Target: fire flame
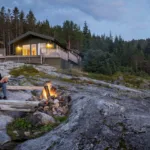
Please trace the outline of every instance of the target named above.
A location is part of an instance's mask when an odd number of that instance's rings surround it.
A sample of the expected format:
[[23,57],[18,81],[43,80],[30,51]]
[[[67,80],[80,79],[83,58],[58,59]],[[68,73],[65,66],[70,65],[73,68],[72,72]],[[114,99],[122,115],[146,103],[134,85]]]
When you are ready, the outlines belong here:
[[[47,92],[45,88],[44,87],[42,93],[42,97],[47,100],[48,98],[48,96],[56,97],[58,96],[56,90],[56,88],[52,86],[51,82],[47,83],[44,85],[47,86],[48,90],[47,88],[48,91]],[[47,93],[48,92],[50,93]],[[49,94],[50,95],[48,95],[48,94]]]

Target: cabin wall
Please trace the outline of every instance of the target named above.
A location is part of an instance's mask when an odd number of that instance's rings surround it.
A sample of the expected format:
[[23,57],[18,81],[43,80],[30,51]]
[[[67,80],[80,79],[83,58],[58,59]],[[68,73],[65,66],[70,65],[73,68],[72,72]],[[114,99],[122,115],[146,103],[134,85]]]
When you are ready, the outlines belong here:
[[61,59],[59,58],[49,58],[45,57],[47,58],[43,58],[43,64],[47,64],[51,66],[53,66],[59,68],[61,67]]
[[4,48],[0,48],[0,56],[5,56],[6,54],[6,49]]
[[41,57],[39,56],[29,56],[31,57],[25,56],[6,56],[5,59],[5,61],[12,61],[18,63],[22,63],[35,64],[41,64]]
[[67,61],[60,58],[49,58],[45,57],[47,58],[43,58],[43,64],[47,64],[51,66],[53,66],[59,69],[59,68],[64,69],[68,69],[69,66],[70,68],[70,63]]
[[[53,42],[48,40],[44,40],[36,37],[31,36],[21,40],[20,41],[13,44],[13,54],[18,55],[22,55],[22,50],[19,50],[21,51],[17,53],[15,52],[16,47],[18,47],[22,48],[23,45],[29,45],[30,47],[30,55],[31,53],[31,48],[32,44],[36,44],[36,53],[39,55],[41,55],[45,57],[59,57],[65,60],[68,60],[68,52],[67,52],[62,48]],[[53,44],[54,46],[54,48],[46,48],[46,43],[50,43],[49,42]],[[45,42],[45,46],[43,47],[42,43],[43,45]]]
[[[13,44],[13,54],[16,55],[22,55],[22,50],[19,51],[21,52],[16,52],[16,48],[19,47],[22,49],[23,45],[28,45],[29,48],[28,48],[30,51],[30,55],[33,56],[35,55],[32,55],[32,45],[37,45],[35,46],[36,48],[36,55],[40,55],[42,50],[45,51],[45,52],[47,56],[49,52],[50,53],[54,51],[56,51],[56,49],[57,45],[53,42],[49,40],[46,40],[32,36],[25,38]],[[52,48],[46,48],[46,44],[49,43],[53,44],[54,48],[50,49]],[[45,46],[44,48],[40,47],[43,46],[40,44],[44,44],[45,42]]]

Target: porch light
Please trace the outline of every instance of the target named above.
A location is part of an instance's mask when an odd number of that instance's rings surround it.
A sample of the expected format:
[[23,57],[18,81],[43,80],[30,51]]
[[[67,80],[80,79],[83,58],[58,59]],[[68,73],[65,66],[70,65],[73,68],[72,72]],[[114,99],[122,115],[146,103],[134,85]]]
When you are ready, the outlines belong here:
[[16,48],[17,52],[18,51],[22,50],[22,47],[18,46]]
[[53,48],[53,44],[47,43],[46,45],[46,49],[47,47],[48,49]]

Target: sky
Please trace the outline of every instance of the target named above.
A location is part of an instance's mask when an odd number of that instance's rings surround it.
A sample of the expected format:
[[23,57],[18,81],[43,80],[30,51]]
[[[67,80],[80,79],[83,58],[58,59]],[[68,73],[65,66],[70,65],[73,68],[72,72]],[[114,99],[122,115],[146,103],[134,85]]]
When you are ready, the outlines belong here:
[[137,39],[141,39],[150,38],[150,0],[0,0],[0,6],[6,6],[4,7],[12,9],[16,6],[21,10],[27,13],[31,9],[34,13],[37,19],[42,21],[43,20],[48,19],[51,26],[58,25],[62,25],[65,20],[71,20],[75,23],[79,25],[82,29],[85,21],[86,21],[91,32],[97,35],[105,34],[108,35],[111,33],[113,36],[117,35],[121,35],[123,39],[128,40]]

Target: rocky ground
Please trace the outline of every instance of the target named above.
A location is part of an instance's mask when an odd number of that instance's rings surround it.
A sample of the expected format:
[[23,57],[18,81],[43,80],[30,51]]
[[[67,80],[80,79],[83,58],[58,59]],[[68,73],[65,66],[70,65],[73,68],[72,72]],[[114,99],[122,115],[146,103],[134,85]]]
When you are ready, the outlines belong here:
[[[52,79],[52,83],[57,87],[63,89],[66,93],[71,95],[72,99],[70,114],[66,122],[60,125],[50,132],[38,138],[21,143],[17,145],[15,149],[20,150],[50,150],[48,149],[57,150],[122,150],[146,150],[150,149],[150,142],[149,144],[150,136],[150,92],[145,90],[137,90],[128,88],[121,86],[109,84],[102,81],[92,80],[87,78],[81,77],[82,84],[69,82],[65,82],[61,80]],[[0,140],[1,148],[5,149],[4,148],[6,142],[10,141],[10,137],[6,133],[5,129],[7,124],[13,120],[13,117],[7,113],[1,112],[0,117],[0,136]],[[60,74],[56,72],[55,68],[51,67],[36,66],[36,68],[46,73],[57,76],[61,78],[67,78],[72,79],[72,77],[65,75]],[[13,98],[17,99],[20,97],[25,100],[32,96],[31,91],[24,91],[14,92],[8,91],[9,98]],[[23,77],[17,78],[11,78],[9,85],[15,85],[22,81]],[[47,79],[41,79],[39,84],[43,84]],[[9,67],[15,66],[17,65],[10,62]],[[9,68],[8,68],[6,72],[9,73]]]

